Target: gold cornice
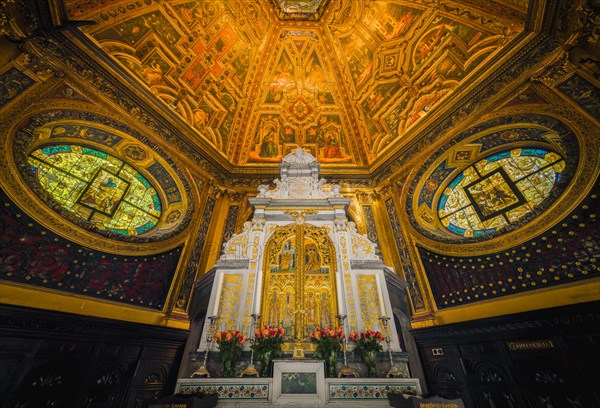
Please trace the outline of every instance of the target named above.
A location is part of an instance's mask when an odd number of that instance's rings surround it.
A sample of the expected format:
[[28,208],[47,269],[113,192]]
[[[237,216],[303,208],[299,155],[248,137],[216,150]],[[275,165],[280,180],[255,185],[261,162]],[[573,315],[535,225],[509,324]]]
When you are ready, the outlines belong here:
[[411,323],[413,329],[420,328],[430,325],[443,325],[485,318],[567,305],[600,300],[600,277],[587,280],[548,288],[538,289],[522,294],[509,295],[497,299],[483,300],[479,301],[475,304],[454,307],[436,311],[429,324],[424,325],[416,321]]
[[100,300],[95,298],[43,288],[24,285],[3,281],[0,287],[0,298],[2,303],[82,315],[113,319],[137,323],[168,327],[187,330],[190,323],[177,319],[170,319],[165,315],[164,310],[152,310],[107,300]]

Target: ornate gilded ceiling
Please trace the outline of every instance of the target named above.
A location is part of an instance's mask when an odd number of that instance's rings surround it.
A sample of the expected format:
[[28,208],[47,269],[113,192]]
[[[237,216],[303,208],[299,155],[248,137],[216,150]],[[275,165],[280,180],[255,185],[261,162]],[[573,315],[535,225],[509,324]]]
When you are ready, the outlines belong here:
[[419,130],[432,116],[452,107],[451,97],[458,95],[487,69],[488,63],[524,29],[527,5],[525,0],[401,1],[340,0],[336,1],[245,0],[109,1],[66,1],[70,18],[74,20],[94,20],[97,24],[83,28],[86,33],[141,86],[146,88],[187,123],[187,136],[208,153],[236,166],[252,166],[263,163],[277,163],[296,146],[302,146],[313,153],[321,163],[369,170],[419,135]]

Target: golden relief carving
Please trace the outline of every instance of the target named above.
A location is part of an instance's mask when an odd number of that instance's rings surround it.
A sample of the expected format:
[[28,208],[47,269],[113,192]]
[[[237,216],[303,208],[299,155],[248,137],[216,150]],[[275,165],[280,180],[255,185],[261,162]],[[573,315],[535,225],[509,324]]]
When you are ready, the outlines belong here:
[[243,331],[246,332],[249,330],[251,323],[251,319],[253,298],[252,294],[253,294],[256,275],[255,273],[250,273],[248,276],[248,281],[244,308],[242,324]]
[[379,318],[382,313],[379,309],[378,305],[382,302],[379,297],[379,291],[375,275],[358,275],[356,276],[362,323],[363,329],[371,329],[373,330],[379,327]]
[[264,324],[284,327],[290,338],[299,341],[306,341],[309,333],[316,327],[332,327],[336,325],[337,304],[335,278],[335,250],[325,228],[306,224],[290,224],[276,229],[267,243],[264,270],[264,281],[262,297],[262,320]]
[[356,315],[354,297],[351,291],[352,289],[352,284],[351,275],[347,272],[344,276],[345,287],[346,287],[348,291],[346,295],[347,303],[347,308],[349,327],[350,331],[358,331],[357,317]]
[[241,274],[227,274],[223,276],[223,283],[219,301],[220,321],[225,330],[234,330],[239,329],[238,322],[238,312],[241,300],[243,277]]

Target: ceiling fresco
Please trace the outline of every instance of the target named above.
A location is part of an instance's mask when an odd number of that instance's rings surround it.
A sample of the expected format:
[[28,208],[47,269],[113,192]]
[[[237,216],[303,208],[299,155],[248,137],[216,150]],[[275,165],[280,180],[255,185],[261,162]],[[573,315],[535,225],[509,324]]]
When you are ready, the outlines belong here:
[[82,29],[111,57],[189,125],[189,138],[235,166],[275,163],[297,146],[302,146],[316,156],[321,163],[368,169],[377,164],[377,160],[416,137],[418,125],[441,108],[440,102],[468,85],[485,64],[525,28],[526,1],[498,1],[468,0],[449,3],[429,0],[409,1],[296,1],[204,0],[154,1],[107,0],[99,1],[66,0],[71,20],[94,20],[96,24]]

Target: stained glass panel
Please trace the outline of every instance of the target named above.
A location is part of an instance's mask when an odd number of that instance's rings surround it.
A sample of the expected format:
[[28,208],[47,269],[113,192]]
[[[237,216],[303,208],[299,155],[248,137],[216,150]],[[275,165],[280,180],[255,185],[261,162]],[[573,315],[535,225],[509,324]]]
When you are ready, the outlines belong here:
[[483,159],[469,167],[451,181],[445,189],[438,202],[438,214],[441,224],[452,233],[468,237],[494,232],[520,219],[533,210],[549,196],[565,167],[565,162],[557,153],[541,149],[527,148],[501,152]]
[[123,235],[139,235],[153,228],[161,215],[161,204],[155,190],[143,175],[116,157],[91,148],[74,145],[56,145],[40,148],[30,154],[29,163],[39,182],[41,187],[49,193],[55,201],[72,214],[92,222],[101,227]]

